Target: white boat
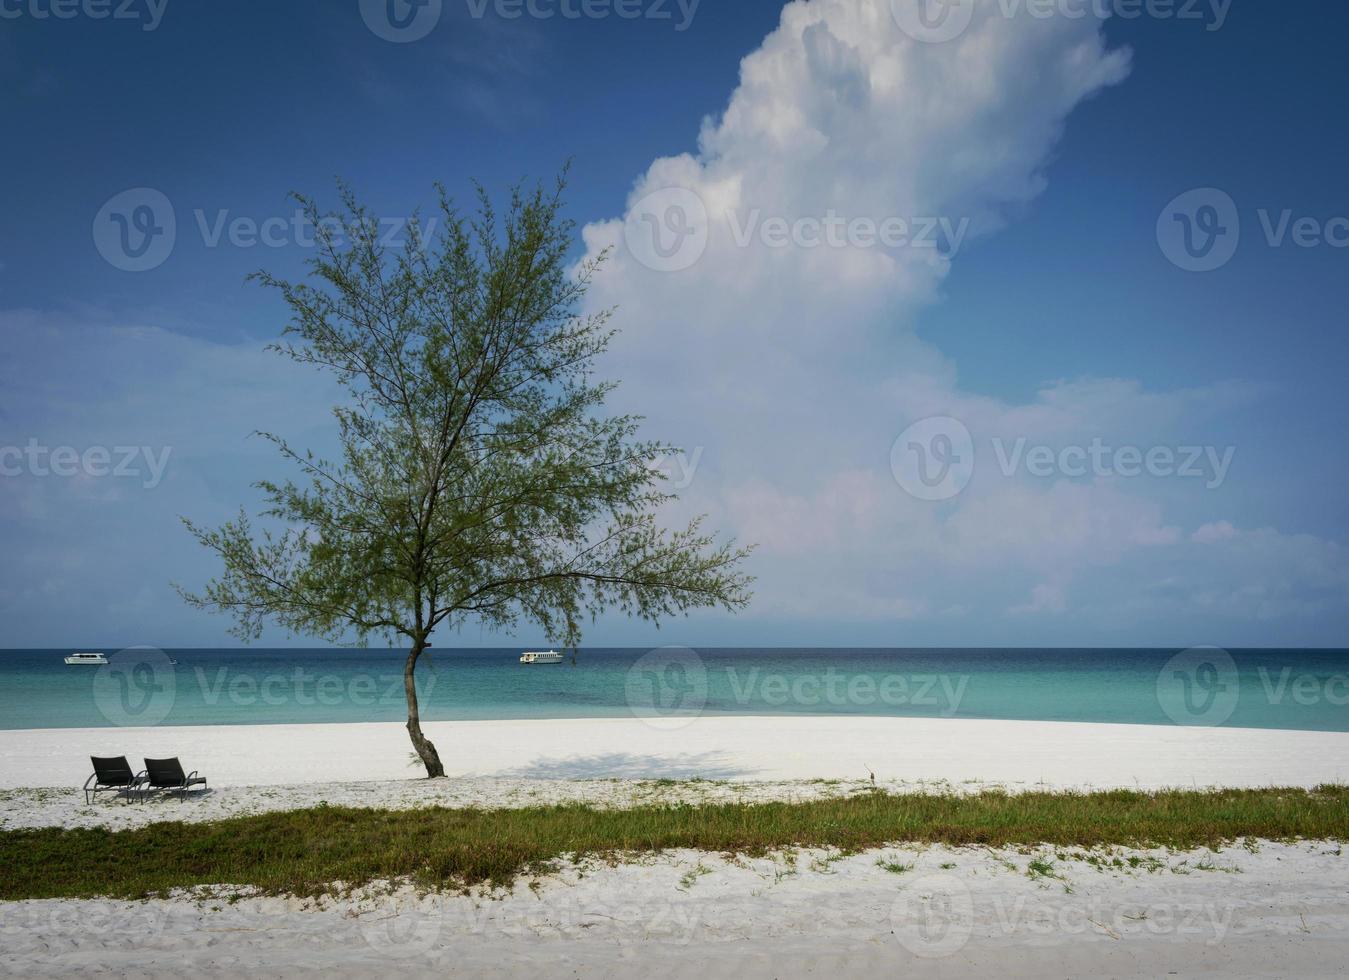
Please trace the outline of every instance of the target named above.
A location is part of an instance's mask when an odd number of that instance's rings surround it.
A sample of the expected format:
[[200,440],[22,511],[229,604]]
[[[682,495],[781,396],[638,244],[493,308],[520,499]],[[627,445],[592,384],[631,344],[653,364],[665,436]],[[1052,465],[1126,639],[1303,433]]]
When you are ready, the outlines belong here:
[[558,664],[564,661],[563,655],[555,651],[547,652],[527,652],[521,655],[520,659],[520,663],[526,665],[551,664]]
[[64,662],[68,665],[107,665],[109,662],[104,654],[100,653],[83,653],[77,652],[69,655],[64,658]]

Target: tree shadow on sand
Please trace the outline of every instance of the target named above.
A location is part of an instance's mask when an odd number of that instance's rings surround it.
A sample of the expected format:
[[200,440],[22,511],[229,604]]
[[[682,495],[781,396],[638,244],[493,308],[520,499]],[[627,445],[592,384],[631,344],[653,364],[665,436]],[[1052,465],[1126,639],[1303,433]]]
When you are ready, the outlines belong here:
[[501,778],[538,779],[694,779],[723,780],[752,777],[755,770],[730,765],[720,752],[707,752],[698,754],[638,755],[627,753],[611,753],[581,757],[538,759],[526,765],[492,774]]

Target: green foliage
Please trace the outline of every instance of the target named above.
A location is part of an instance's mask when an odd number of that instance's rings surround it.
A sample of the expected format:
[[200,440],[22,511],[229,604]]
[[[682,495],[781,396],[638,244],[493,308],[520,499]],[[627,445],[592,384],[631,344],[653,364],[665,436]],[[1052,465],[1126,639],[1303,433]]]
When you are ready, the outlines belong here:
[[914,864],[911,863],[907,864],[897,861],[878,858],[875,865],[892,874],[902,874],[906,873],[914,868]]
[[[509,883],[517,876],[566,857],[624,857],[680,848],[753,855],[797,847],[826,848],[840,854],[904,843],[961,846],[1141,847],[1210,848],[1243,838],[1344,840],[1349,834],[1349,788],[1326,786],[1313,791],[1290,789],[1069,794],[893,795],[882,793],[802,803],[655,806],[621,810],[575,805],[497,811],[426,809],[387,811],[327,807],[236,818],[209,824],[159,823],[127,831],[41,829],[0,831],[0,900],[106,895],[137,898],[181,887],[223,884],[254,887],[265,893],[311,895],[327,892],[339,881],[352,888],[376,880],[408,878],[430,888]],[[1053,863],[1037,858],[1032,872],[1052,876]]]
[[562,179],[553,192],[514,190],[503,219],[480,188],[476,215],[465,219],[441,190],[441,232],[432,242],[415,221],[400,253],[385,248],[379,220],[342,187],[343,213],[324,218],[312,200],[299,198],[320,239],[308,282],[292,283],[261,272],[255,278],[280,292],[293,317],[275,350],[297,362],[334,373],[351,397],[334,410],[343,456],[334,462],[295,448],[279,435],[263,433],[300,472],[298,481],[257,483],[268,501],[263,515],[281,529],[256,528],[246,513],[214,530],[186,522],[201,544],[220,555],[225,571],[200,594],[183,594],[196,607],[233,614],[236,636],[255,640],[266,622],[335,642],[378,635],[420,647],[435,629],[472,623],[507,630],[525,620],[568,646],[578,643],[583,622],[612,607],[652,621],[700,607],[740,608],[748,601],[750,579],[737,569],[747,551],[704,535],[698,521],[671,533],[658,526],[655,512],[668,498],[653,462],[673,447],[637,439],[640,417],[604,415],[603,404],[614,384],[591,379],[594,361],[610,343],[609,314],[579,314],[582,297],[604,258],[570,268],[574,224],[561,216]]

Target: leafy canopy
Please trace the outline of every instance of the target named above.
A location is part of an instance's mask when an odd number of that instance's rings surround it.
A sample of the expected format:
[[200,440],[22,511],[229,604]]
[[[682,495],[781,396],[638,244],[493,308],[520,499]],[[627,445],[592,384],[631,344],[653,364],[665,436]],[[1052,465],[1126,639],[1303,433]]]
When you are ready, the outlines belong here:
[[197,540],[223,558],[224,574],[185,599],[199,607],[233,614],[235,636],[256,640],[269,619],[294,633],[366,642],[373,633],[420,644],[439,626],[458,627],[471,620],[507,631],[525,620],[571,646],[579,641],[582,622],[611,607],[652,621],[699,607],[741,608],[748,602],[751,579],[738,569],[749,550],[715,540],[694,523],[670,533],[658,525],[656,512],[669,498],[654,462],[673,447],[638,439],[639,416],[602,414],[612,383],[592,379],[593,362],[611,342],[610,311],[582,316],[579,303],[605,256],[572,269],[567,257],[575,226],[560,215],[564,178],[552,189],[512,190],[509,212],[501,219],[480,186],[475,214],[463,217],[440,187],[440,232],[433,240],[415,219],[398,251],[387,246],[379,219],[341,187],[342,213],[324,218],[311,198],[297,198],[319,232],[308,280],[297,284],[261,272],[254,278],[281,292],[292,318],[275,352],[334,373],[351,397],[335,409],[342,459],[323,459],[263,432],[300,471],[298,481],[257,483],[280,530],[255,529],[246,513],[214,530],[185,521]]

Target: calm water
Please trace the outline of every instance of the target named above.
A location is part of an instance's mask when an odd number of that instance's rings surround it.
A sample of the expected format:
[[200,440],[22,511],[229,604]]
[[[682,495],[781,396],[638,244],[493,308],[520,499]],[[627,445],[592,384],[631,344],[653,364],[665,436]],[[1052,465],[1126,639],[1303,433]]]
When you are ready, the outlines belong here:
[[[417,671],[424,720],[594,717],[685,714],[852,714],[1173,724],[1349,731],[1349,651],[1254,650],[1181,654],[1173,650],[1029,650],[675,649],[661,650],[580,650],[574,665],[522,667],[517,650],[437,650]],[[0,729],[162,724],[191,725],[403,721],[402,652],[384,650],[107,650],[109,667],[66,666],[65,651],[0,651]]]

